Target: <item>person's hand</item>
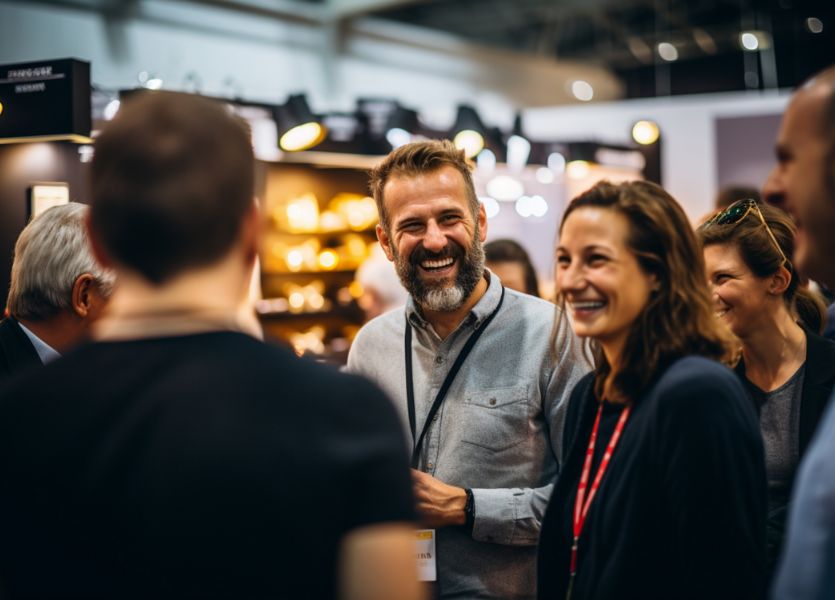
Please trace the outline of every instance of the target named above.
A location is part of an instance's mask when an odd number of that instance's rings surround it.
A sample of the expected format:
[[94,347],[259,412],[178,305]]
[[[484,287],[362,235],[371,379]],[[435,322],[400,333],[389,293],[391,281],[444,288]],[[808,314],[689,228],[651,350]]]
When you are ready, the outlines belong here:
[[420,471],[412,470],[413,480],[413,487],[418,515],[425,526],[432,528],[454,525],[464,525],[466,521],[465,509],[467,497],[464,489],[446,484],[430,475]]

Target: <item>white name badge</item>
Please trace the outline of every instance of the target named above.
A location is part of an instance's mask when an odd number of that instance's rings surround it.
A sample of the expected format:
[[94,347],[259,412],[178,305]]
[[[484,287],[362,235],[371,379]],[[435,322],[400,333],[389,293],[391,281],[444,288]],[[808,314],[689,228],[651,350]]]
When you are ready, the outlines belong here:
[[415,530],[415,554],[418,570],[418,581],[437,581],[436,558],[435,529]]

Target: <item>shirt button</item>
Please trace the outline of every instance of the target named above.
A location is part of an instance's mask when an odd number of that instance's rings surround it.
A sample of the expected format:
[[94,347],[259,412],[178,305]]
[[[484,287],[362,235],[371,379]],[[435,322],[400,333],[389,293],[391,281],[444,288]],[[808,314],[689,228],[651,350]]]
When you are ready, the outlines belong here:
[[492,398],[489,400],[489,404],[492,406],[495,406],[497,401],[496,398]]
[[437,414],[433,416],[432,421],[435,422],[438,420],[438,416]]
[[440,365],[441,364],[444,362],[444,357],[440,355],[439,355],[435,357],[435,363]]
[[427,463],[427,468],[429,469],[433,469],[434,467],[434,463],[430,462]]

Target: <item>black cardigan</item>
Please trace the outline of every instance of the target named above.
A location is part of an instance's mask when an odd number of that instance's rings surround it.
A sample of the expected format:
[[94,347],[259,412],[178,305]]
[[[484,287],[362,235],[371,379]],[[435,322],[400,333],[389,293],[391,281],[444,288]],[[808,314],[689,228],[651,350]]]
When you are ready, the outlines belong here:
[[[673,362],[637,400],[588,515],[579,544],[578,572],[573,590],[573,600],[751,599],[763,597],[765,583],[765,541],[766,483],[762,443],[756,413],[737,377],[728,368],[703,358],[689,357]],[[543,521],[538,560],[538,598],[564,600],[567,591],[573,506],[586,449],[598,404],[592,389],[594,374],[590,374],[578,383],[570,397],[565,426],[565,461]],[[605,446],[610,434],[601,427],[597,447]]]

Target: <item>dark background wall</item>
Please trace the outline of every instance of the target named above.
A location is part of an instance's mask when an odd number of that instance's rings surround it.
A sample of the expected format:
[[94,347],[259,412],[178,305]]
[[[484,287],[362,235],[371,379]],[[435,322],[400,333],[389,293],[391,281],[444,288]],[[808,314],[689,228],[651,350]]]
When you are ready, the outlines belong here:
[[28,189],[33,183],[46,182],[65,182],[69,184],[70,200],[87,203],[86,165],[80,161],[79,146],[75,144],[53,142],[0,145],[0,312],[5,310],[14,245],[19,233],[27,223],[28,213]]

